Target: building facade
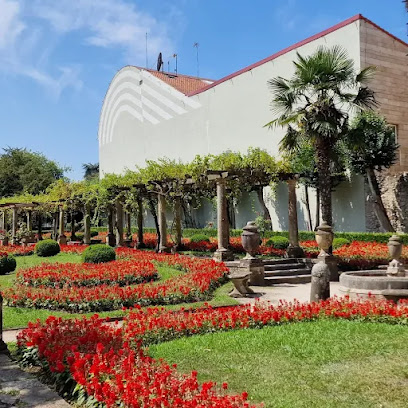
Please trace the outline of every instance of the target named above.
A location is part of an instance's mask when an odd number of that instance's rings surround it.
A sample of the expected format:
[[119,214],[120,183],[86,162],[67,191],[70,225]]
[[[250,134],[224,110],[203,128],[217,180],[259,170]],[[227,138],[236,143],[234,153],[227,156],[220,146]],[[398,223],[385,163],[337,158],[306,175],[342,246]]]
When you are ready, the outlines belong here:
[[[319,46],[341,45],[354,61],[356,70],[372,65],[377,66],[377,73],[370,86],[375,90],[380,111],[395,128],[400,146],[399,161],[384,179],[383,187],[385,201],[395,212],[393,221],[400,230],[408,229],[408,85],[408,44],[390,34],[361,15],[357,15],[333,27],[296,44],[237,72],[216,81],[168,73],[164,73],[131,66],[125,67],[118,72],[111,82],[102,107],[99,128],[99,156],[101,177],[107,173],[118,173],[144,165],[146,159],[165,157],[190,161],[196,154],[219,153],[229,150],[245,152],[250,147],[261,147],[277,157],[279,143],[284,134],[284,129],[268,129],[263,126],[273,118],[270,106],[272,95],[267,85],[269,79],[279,76],[289,78],[293,73],[293,63],[297,53],[304,55],[312,54]],[[350,180],[341,184],[333,194],[334,225],[337,230],[350,231],[376,230],[378,226],[373,216],[364,181],[361,177],[351,176]],[[266,187],[264,195],[272,216],[273,227],[278,230],[287,228],[287,187],[282,183],[273,195]],[[256,197],[248,196],[241,199],[236,209],[236,225],[239,229],[260,210]],[[215,219],[211,205],[203,205],[195,214],[197,225],[204,226]],[[298,191],[299,229],[307,229],[303,191]],[[312,198],[312,208],[316,201]]]

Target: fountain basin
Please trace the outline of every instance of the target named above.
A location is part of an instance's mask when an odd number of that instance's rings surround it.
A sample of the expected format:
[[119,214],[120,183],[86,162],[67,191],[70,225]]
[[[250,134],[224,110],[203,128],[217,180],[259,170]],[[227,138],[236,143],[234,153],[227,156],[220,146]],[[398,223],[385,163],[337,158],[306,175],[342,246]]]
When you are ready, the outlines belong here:
[[348,295],[352,298],[366,298],[370,295],[374,296],[377,298],[398,301],[401,299],[408,298],[408,276],[396,277],[387,275],[385,270],[366,270],[364,271],[345,272],[340,275],[340,285],[339,290],[346,295]]

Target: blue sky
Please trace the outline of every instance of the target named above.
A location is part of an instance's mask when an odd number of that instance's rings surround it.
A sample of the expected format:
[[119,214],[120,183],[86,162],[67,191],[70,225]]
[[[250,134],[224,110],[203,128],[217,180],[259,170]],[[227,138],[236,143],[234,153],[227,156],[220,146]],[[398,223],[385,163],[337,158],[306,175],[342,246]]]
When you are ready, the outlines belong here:
[[82,163],[98,161],[97,135],[99,115],[105,93],[114,74],[125,64],[145,66],[145,33],[148,32],[149,67],[154,68],[158,52],[162,51],[167,69],[167,60],[171,60],[170,70],[174,69],[173,53],[177,53],[179,73],[195,75],[197,71],[195,42],[199,43],[200,76],[218,79],[356,14],[360,13],[400,38],[407,40],[407,15],[401,0],[344,0],[339,2],[323,0],[173,0],[169,2],[159,0],[0,0],[0,146],[24,147],[41,152],[61,164],[73,168],[67,175],[74,180],[82,177]]

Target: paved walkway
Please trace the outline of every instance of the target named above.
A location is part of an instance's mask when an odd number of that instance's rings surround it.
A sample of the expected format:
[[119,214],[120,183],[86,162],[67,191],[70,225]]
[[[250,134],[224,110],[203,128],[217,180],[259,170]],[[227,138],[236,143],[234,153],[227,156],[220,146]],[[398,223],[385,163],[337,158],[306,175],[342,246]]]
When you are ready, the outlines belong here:
[[67,408],[72,407],[56,393],[40,382],[32,375],[21,370],[16,363],[4,354],[0,354],[0,408]]

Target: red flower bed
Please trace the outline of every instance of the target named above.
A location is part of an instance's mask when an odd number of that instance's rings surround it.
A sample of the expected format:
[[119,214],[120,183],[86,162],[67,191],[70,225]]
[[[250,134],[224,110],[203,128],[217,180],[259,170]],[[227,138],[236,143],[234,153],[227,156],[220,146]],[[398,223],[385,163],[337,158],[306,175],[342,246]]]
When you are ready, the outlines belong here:
[[17,272],[17,281],[21,284],[27,286],[43,287],[47,286],[60,288],[65,287],[73,287],[117,284],[121,286],[150,281],[158,277],[157,272],[154,266],[150,261],[144,260],[120,260],[114,262],[95,264],[80,264],[70,263],[62,264],[58,263],[52,264],[43,264],[30,268],[26,268]]
[[222,389],[227,389],[225,382],[219,389],[213,381],[199,385],[196,372],[186,375],[179,374],[174,366],[170,367],[164,360],[156,361],[145,354],[140,346],[193,334],[247,328],[258,328],[290,322],[310,321],[321,318],[347,319],[407,324],[408,320],[408,305],[405,301],[398,306],[391,302],[370,300],[352,301],[347,298],[339,299],[334,298],[324,302],[307,304],[293,303],[283,303],[278,306],[257,303],[254,308],[248,305],[215,309],[205,308],[194,311],[173,312],[160,308],[139,309],[129,313],[122,328],[112,327],[96,316],[90,319],[64,320],[51,317],[43,324],[39,322],[32,324],[18,336],[19,355],[23,362],[44,366],[59,384],[78,384],[83,396],[90,396],[103,403],[109,408],[118,406],[129,407],[249,407],[246,392],[239,395],[226,395]]
[[5,246],[0,246],[1,253],[2,252],[4,252],[10,255],[18,256],[22,256],[31,255],[34,253],[34,247],[32,246],[25,246],[25,247],[17,245],[7,245]]
[[[184,302],[191,302],[208,299],[214,289],[225,280],[225,275],[228,270],[224,264],[209,260],[198,259],[175,255],[168,255],[151,253],[122,248],[118,250],[119,256],[145,262],[159,262],[186,271],[183,275],[171,278],[162,283],[144,283],[134,286],[121,286],[117,284],[101,284],[91,287],[66,286],[50,290],[47,286],[33,287],[22,284],[7,289],[4,293],[5,301],[9,306],[60,309],[76,312],[85,312],[92,311],[113,310],[136,305],[169,304]],[[44,275],[45,279],[50,278],[55,280],[55,275],[51,278],[52,272]],[[109,276],[108,267],[102,276]],[[114,261],[107,265],[115,265]],[[42,278],[41,273],[37,277]],[[52,271],[52,268],[46,270]]]

